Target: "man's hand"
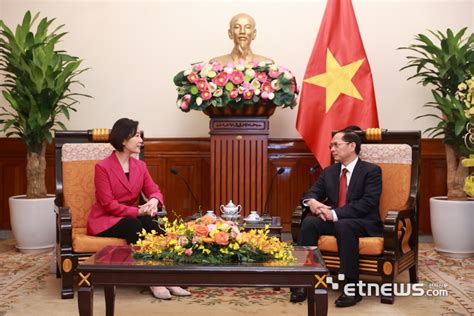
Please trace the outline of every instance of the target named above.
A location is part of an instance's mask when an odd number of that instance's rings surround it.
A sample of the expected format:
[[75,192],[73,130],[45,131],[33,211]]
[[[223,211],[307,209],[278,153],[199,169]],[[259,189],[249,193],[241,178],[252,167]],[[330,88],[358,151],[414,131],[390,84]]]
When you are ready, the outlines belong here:
[[321,212],[320,217],[325,221],[332,221],[334,220],[332,211],[328,206],[327,208],[321,209]]
[[[315,199],[309,199],[306,203],[310,209],[310,210],[314,215],[318,216],[325,221],[326,221],[326,214],[328,210],[331,214],[330,207],[320,202]],[[332,218],[332,213],[331,216]]]

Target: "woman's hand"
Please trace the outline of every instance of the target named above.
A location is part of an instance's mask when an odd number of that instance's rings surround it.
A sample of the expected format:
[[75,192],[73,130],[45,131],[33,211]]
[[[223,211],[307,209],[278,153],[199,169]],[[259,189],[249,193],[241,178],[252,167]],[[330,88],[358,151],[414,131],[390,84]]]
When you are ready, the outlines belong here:
[[152,217],[156,215],[158,211],[157,206],[159,201],[155,198],[151,198],[148,202],[144,204],[139,206],[139,215],[148,215],[152,216]]

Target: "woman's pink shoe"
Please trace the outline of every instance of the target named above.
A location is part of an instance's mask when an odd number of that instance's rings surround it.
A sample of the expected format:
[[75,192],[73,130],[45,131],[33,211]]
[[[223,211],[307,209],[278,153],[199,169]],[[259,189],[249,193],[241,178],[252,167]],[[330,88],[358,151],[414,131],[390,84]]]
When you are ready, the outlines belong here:
[[164,300],[169,300],[171,299],[171,295],[169,290],[165,287],[159,286],[153,286],[149,288],[152,292],[155,298],[161,299]]
[[176,296],[190,296],[191,294],[190,292],[180,287],[168,287],[169,292],[173,295]]

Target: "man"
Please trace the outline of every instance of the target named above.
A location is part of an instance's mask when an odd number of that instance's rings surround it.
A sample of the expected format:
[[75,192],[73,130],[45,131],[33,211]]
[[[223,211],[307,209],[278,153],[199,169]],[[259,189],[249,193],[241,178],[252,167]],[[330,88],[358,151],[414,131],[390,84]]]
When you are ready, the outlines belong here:
[[217,57],[211,59],[209,63],[218,62],[223,65],[230,63],[238,63],[242,61],[246,63],[252,61],[260,62],[261,61],[267,61],[274,62],[269,58],[255,54],[251,51],[251,42],[255,39],[256,35],[255,21],[249,14],[241,13],[233,17],[232,18],[229,24],[228,37],[234,41],[234,47],[230,54]]
[[[331,235],[336,236],[341,265],[339,273],[344,274],[347,283],[357,284],[359,277],[359,269],[358,265],[359,255],[359,237],[370,236],[383,236],[383,228],[379,213],[379,203],[382,186],[381,170],[379,166],[361,160],[358,156],[360,152],[361,140],[352,130],[347,129],[337,132],[334,136],[330,145],[331,152],[336,163],[324,169],[319,179],[303,196],[302,203],[312,213],[303,220],[298,245],[303,246],[317,245],[318,240],[321,235]],[[350,296],[344,293],[335,301],[336,307],[346,307],[354,305],[362,299],[356,290],[356,295]],[[306,297],[305,289],[301,288],[292,289],[290,301],[295,302],[305,301]]]

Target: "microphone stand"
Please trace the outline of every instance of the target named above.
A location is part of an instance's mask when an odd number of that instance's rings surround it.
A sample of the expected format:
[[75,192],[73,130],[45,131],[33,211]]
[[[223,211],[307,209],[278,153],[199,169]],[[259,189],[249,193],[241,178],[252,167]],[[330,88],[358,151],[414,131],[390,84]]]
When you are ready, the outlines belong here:
[[189,184],[185,178],[181,175],[180,175],[178,171],[175,167],[171,167],[169,171],[173,174],[176,175],[184,182],[194,201],[198,207],[198,214],[200,218],[202,215],[202,207],[198,201],[191,188]]
[[285,170],[285,168],[281,167],[277,169],[277,172],[273,175],[268,192],[264,206],[264,211],[262,215],[260,216],[264,222],[270,222],[272,221],[272,217],[268,212],[268,207],[269,199],[271,195],[273,186],[273,184],[275,181],[276,176],[282,174]]

